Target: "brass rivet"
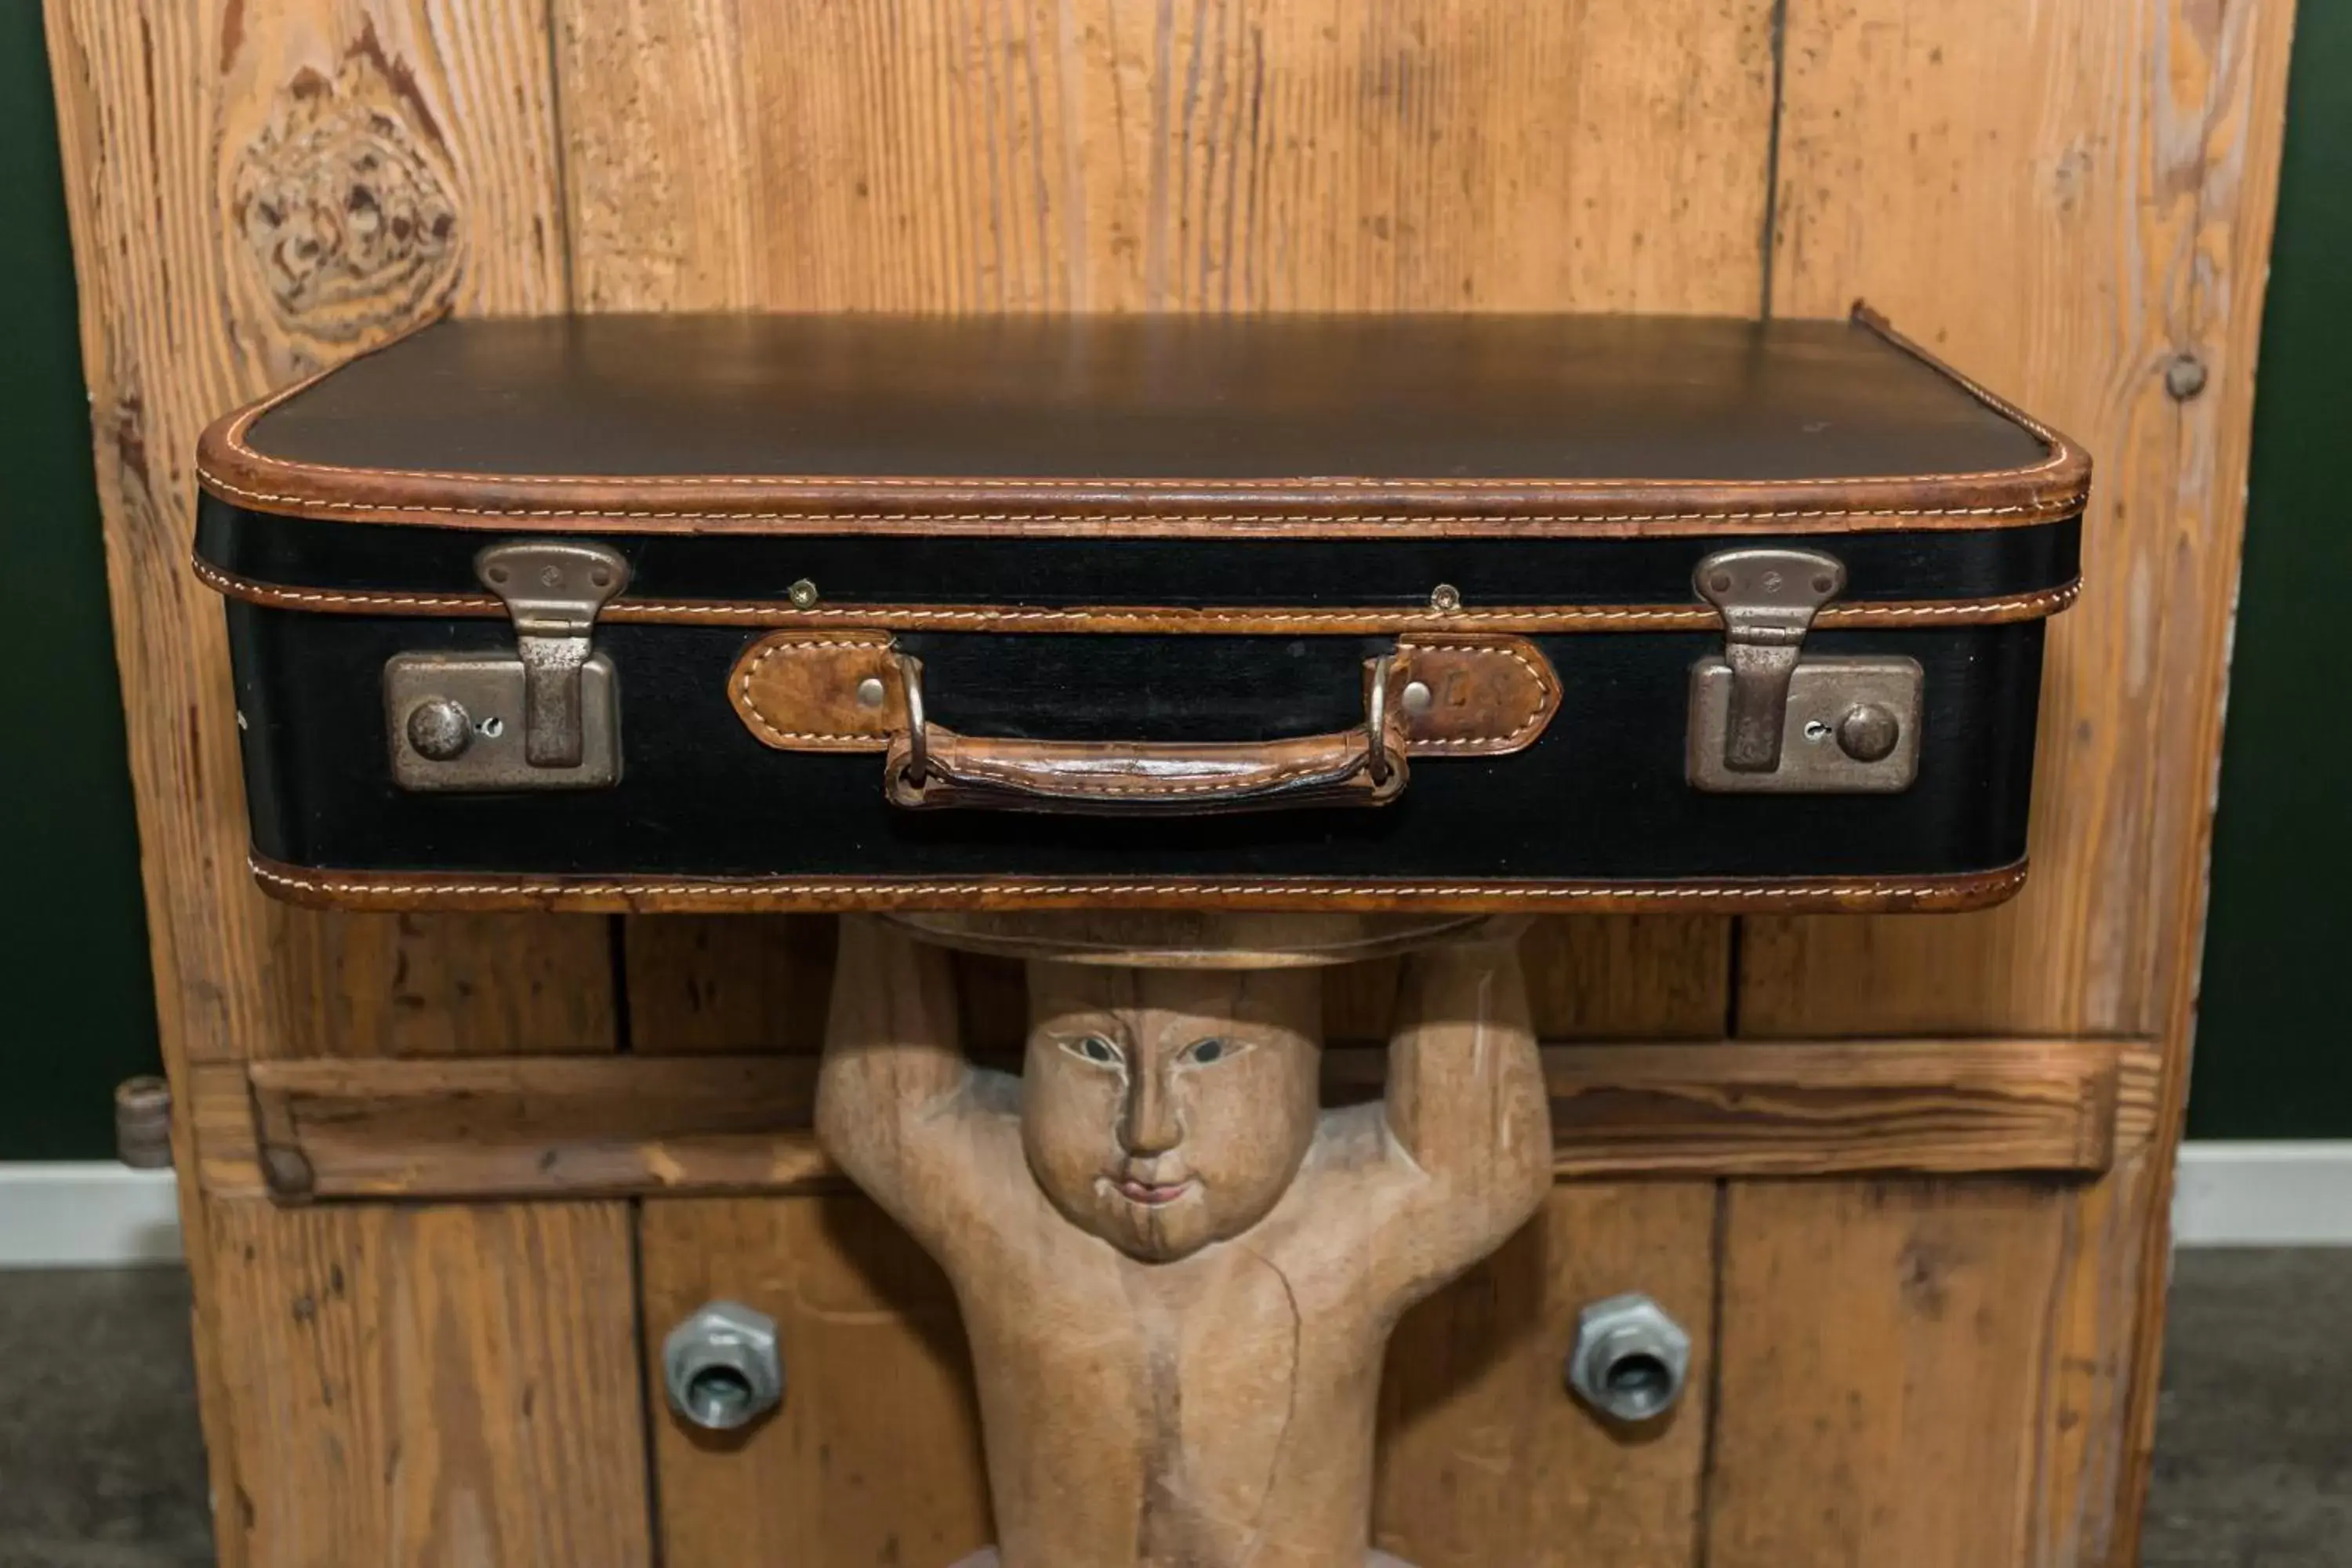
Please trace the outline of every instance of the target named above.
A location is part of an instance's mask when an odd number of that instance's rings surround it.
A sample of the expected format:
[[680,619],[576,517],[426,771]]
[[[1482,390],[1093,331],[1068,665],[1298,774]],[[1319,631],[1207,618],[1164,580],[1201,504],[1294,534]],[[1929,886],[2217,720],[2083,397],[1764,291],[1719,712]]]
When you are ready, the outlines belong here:
[[816,585],[810,579],[803,578],[793,583],[788,590],[789,597],[794,607],[804,610],[812,607],[818,602],[819,595]]
[[1430,596],[1430,605],[1433,609],[1441,613],[1452,613],[1461,608],[1462,597],[1459,589],[1450,584],[1440,584],[1433,588]]
[[1433,695],[1427,683],[1418,680],[1407,682],[1402,692],[1402,706],[1410,714],[1423,714],[1433,706]]
[[877,677],[870,676],[860,681],[856,689],[856,700],[861,707],[870,710],[877,710],[882,707],[886,695],[886,689],[883,681]]

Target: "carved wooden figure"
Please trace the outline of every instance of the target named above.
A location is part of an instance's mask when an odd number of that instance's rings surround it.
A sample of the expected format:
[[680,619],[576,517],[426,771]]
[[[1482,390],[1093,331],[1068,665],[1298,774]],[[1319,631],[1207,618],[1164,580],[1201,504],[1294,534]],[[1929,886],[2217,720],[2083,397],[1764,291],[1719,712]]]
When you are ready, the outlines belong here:
[[1368,1561],[1375,1411],[1384,1344],[1402,1313],[1498,1246],[1537,1210],[1552,1177],[1549,1111],[1515,944],[1481,939],[1425,949],[1409,959],[1384,1102],[1319,1110],[1320,980],[1311,968],[1125,967],[1032,959],[1025,1068],[1021,1077],[972,1066],[961,1049],[947,954],[877,919],[845,918],[816,1117],[821,1138],[851,1175],[939,1259],[954,1284],[972,1348],[1003,1568],[1324,1568]]

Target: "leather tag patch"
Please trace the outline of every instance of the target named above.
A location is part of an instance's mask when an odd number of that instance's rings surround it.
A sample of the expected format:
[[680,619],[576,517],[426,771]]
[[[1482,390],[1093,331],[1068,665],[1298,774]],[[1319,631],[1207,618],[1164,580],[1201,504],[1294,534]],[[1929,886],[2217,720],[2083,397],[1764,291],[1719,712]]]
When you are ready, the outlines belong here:
[[781,750],[884,752],[894,734],[908,729],[906,703],[890,634],[879,632],[786,629],[763,637],[744,652],[730,676],[730,698],[748,728],[766,744]]
[[[1539,737],[1560,702],[1559,681],[1538,647],[1524,638],[1492,636],[1455,642],[1414,637],[1400,640],[1393,679],[1404,683],[1397,698],[1402,704],[1409,755],[1501,755],[1522,750]],[[1415,684],[1427,689],[1427,702],[1416,701]]]
[[[886,632],[785,629],[759,640],[741,656],[730,677],[730,698],[749,729],[765,743],[780,750],[884,752],[908,727],[905,695],[891,636]],[[1401,715],[1408,755],[1499,755],[1523,750],[1539,736],[1560,703],[1560,687],[1549,663],[1532,642],[1513,637],[1488,636],[1454,640],[1423,636],[1400,639],[1391,678],[1391,710]]]

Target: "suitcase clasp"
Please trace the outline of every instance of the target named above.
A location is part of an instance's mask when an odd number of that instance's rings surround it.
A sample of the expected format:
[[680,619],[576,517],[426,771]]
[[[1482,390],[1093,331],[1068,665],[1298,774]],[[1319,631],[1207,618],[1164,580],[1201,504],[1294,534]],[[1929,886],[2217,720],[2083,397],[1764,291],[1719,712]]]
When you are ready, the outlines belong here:
[[1711,793],[1890,793],[1907,788],[1916,774],[1922,670],[1907,658],[1801,657],[1816,615],[1846,587],[1846,568],[1837,558],[1816,551],[1756,547],[1720,551],[1701,560],[1693,575],[1695,591],[1721,615],[1726,633],[1724,654],[1698,660],[1692,674],[1685,775],[1694,788]]
[[593,627],[604,605],[625,586],[630,574],[626,560],[608,547],[569,541],[527,541],[487,547],[475,557],[476,576],[505,606],[516,635],[515,654],[403,653],[385,665],[386,713],[395,782],[410,790],[460,791],[604,787],[616,782],[620,767],[616,679],[611,661],[593,649]]

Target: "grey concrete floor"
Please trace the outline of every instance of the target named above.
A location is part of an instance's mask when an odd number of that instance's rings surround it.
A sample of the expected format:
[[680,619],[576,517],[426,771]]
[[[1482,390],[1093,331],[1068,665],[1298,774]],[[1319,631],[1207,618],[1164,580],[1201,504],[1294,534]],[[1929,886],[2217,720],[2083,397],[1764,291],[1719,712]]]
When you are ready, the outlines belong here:
[[[2183,1254],[2177,1264],[2154,1489],[2144,1542],[2143,1568],[2352,1568],[2352,1249],[2335,1251],[2204,1251]],[[189,1348],[187,1282],[176,1270],[0,1274],[0,1568],[200,1568],[213,1561]]]

